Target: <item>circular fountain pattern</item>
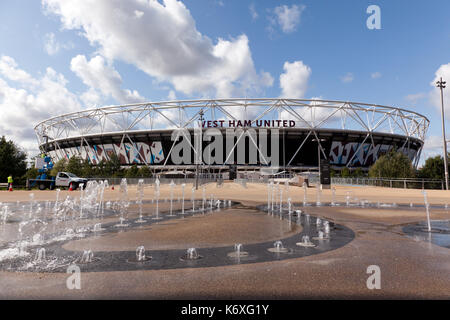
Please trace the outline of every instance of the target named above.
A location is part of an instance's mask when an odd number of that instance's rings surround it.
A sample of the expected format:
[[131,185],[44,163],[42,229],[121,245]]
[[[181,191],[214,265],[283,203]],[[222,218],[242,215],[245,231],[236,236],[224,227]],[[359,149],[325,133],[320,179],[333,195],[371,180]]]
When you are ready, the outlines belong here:
[[[82,271],[91,272],[137,270],[148,270],[209,267],[290,259],[312,255],[336,249],[349,243],[354,237],[353,231],[343,226],[334,224],[305,214],[298,210],[291,212],[291,208],[277,208],[277,216],[291,224],[302,225],[302,232],[282,239],[282,248],[275,246],[273,241],[245,244],[245,251],[242,251],[243,245],[238,243],[233,247],[227,246],[202,248],[198,249],[190,248],[188,253],[185,249],[159,250],[150,250],[146,252],[144,248],[139,248],[135,251],[93,252],[88,248],[81,253],[64,249],[63,245],[78,238],[96,237],[109,233],[125,232],[145,226],[175,219],[182,219],[199,214],[212,213],[225,214],[231,208],[236,207],[239,203],[221,200],[208,201],[210,205],[205,205],[204,201],[199,200],[191,203],[197,209],[194,211],[183,207],[181,212],[173,210],[172,215],[164,214],[159,215],[160,220],[146,219],[142,224],[142,215],[137,219],[127,219],[121,228],[117,228],[117,221],[100,224],[96,223],[92,228],[86,227],[82,229],[68,229],[70,234],[64,235],[47,233],[44,238],[53,240],[34,245],[28,244],[27,251],[20,252],[20,246],[17,253],[13,259],[0,260],[0,269],[13,271],[17,270],[33,272],[66,272],[67,267],[72,264],[77,264]],[[305,236],[313,239],[314,247],[300,247],[295,244]],[[118,206],[120,218],[126,218],[126,206],[119,202]],[[39,248],[45,248],[45,258],[42,252],[38,262],[34,254],[25,254],[31,252],[38,252]],[[114,216],[114,211],[104,207],[103,216]],[[266,206],[260,206],[256,208],[269,213]],[[320,232],[327,232],[327,238],[320,237]],[[8,250],[8,244],[4,244],[0,250]],[[250,207],[245,207],[241,205],[241,209],[255,210]]]
[[414,239],[423,241],[427,241],[439,246],[444,247],[450,249],[450,220],[430,220],[431,231],[428,228],[427,222],[420,222],[415,224],[411,224],[403,227],[403,232]]
[[[103,192],[107,186],[106,182],[90,182],[80,193],[79,199],[72,198],[60,199],[58,189],[56,193],[56,201],[36,202],[32,193],[28,204],[16,203],[1,204],[0,217],[1,237],[8,238],[7,225],[16,225],[17,237],[8,243],[0,239],[0,270],[46,272],[65,272],[69,265],[76,264],[84,271],[149,270],[222,266],[298,258],[336,249],[350,242],[354,237],[353,231],[345,227],[308,214],[308,207],[321,207],[376,208],[380,210],[394,208],[402,208],[413,209],[426,208],[429,219],[429,208],[442,208],[438,206],[430,206],[424,193],[425,205],[377,203],[354,199],[349,192],[344,203],[335,202],[335,191],[331,203],[322,203],[319,187],[316,202],[308,202],[305,189],[303,205],[292,203],[291,198],[286,196],[283,204],[283,195],[289,194],[289,186],[284,186],[285,194],[280,184],[268,184],[267,205],[261,205],[256,208],[272,217],[301,227],[302,231],[275,241],[241,244],[230,246],[165,250],[150,250],[146,253],[144,247],[140,246],[134,251],[94,251],[87,247],[81,252],[65,249],[65,244],[84,238],[100,237],[108,233],[123,233],[166,221],[215,213],[225,214],[239,203],[206,196],[205,187],[202,188],[202,200],[196,200],[192,189],[190,196],[185,197],[185,184],[181,184],[182,196],[177,199],[173,199],[173,189],[175,185],[171,182],[170,211],[162,212],[159,205],[169,199],[160,199],[159,182],[155,184],[155,198],[150,201],[143,201],[143,183],[138,184],[138,195],[136,203],[139,209],[139,218],[131,218],[128,211],[130,203],[126,181],[122,181],[120,188],[120,196],[118,201],[103,201]],[[450,249],[450,221],[432,221],[428,219],[426,223],[420,223],[404,227],[404,232],[416,239],[428,241]],[[151,204],[155,207],[152,215],[143,217],[143,204]],[[240,205],[240,209],[246,212],[256,209]],[[175,202],[182,208],[173,208]],[[55,230],[56,225],[63,229]]]

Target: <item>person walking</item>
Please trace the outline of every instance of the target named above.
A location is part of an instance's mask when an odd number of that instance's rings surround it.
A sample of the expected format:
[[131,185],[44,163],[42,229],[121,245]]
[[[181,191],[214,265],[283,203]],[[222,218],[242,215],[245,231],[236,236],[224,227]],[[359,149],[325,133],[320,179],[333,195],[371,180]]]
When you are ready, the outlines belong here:
[[11,191],[12,191],[13,184],[13,180],[12,175],[9,175],[7,179],[8,186],[8,190]]

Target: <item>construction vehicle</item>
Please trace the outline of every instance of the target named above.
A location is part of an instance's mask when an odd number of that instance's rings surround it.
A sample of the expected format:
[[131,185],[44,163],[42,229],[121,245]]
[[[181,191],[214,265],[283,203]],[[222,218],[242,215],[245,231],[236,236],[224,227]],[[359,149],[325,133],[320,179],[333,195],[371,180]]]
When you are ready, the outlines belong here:
[[35,159],[35,168],[38,169],[39,174],[36,179],[29,179],[27,182],[28,190],[37,185],[40,190],[50,189],[51,191],[57,187],[62,187],[69,188],[69,190],[76,190],[80,186],[87,184],[87,179],[81,178],[72,173],[66,172],[58,172],[55,178],[50,176],[50,172],[53,167],[53,163],[50,157],[46,156]]

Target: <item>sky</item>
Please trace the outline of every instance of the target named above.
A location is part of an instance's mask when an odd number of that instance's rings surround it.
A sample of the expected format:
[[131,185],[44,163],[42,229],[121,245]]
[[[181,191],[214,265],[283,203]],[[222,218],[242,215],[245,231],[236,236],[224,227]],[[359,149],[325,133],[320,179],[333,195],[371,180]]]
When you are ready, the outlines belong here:
[[[431,121],[422,158],[442,154],[442,135],[439,91],[434,84],[440,76],[449,83],[445,93],[446,126],[450,126],[450,26],[448,20],[449,0],[420,1],[402,0],[290,0],[280,1],[258,0],[46,0],[39,1],[19,0],[1,0],[0,5],[0,134],[15,141],[32,156],[37,153],[37,141],[33,129],[38,122],[59,114],[101,106],[139,102],[184,99],[236,97],[280,97],[353,101],[405,108],[423,114]],[[380,29],[369,29],[367,23],[373,13],[366,13],[371,4],[380,8]]]

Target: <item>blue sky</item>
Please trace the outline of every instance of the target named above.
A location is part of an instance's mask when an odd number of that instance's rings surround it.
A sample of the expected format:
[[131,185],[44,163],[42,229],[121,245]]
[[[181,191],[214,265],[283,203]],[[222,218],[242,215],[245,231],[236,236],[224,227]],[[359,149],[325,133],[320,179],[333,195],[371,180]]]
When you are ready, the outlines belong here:
[[[0,113],[2,117],[1,131],[31,152],[37,147],[32,128],[40,120],[68,111],[74,111],[92,106],[144,101],[222,96],[252,96],[277,97],[285,93],[296,94],[295,98],[320,98],[334,100],[347,100],[404,107],[425,115],[432,121],[425,155],[440,154],[440,112],[438,106],[438,93],[431,84],[439,73],[450,83],[450,24],[448,20],[450,1],[360,0],[247,1],[243,0],[169,0],[146,6],[144,1],[76,1],[46,0],[42,1],[4,0],[0,2]],[[381,10],[381,30],[369,30],[366,25],[368,5],[378,5]],[[297,72],[300,82],[281,88],[279,76],[290,71]],[[189,56],[188,66],[184,68],[177,49],[182,47]],[[450,85],[446,91],[447,115],[450,117]],[[128,15],[128,19],[112,21],[116,15]],[[222,85],[217,85],[218,79],[227,78]],[[283,68],[286,62],[292,64],[289,70]],[[106,79],[107,85],[101,86],[98,82]]]

